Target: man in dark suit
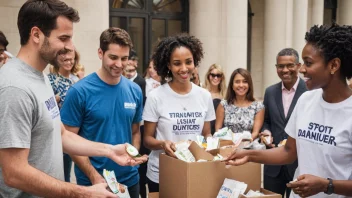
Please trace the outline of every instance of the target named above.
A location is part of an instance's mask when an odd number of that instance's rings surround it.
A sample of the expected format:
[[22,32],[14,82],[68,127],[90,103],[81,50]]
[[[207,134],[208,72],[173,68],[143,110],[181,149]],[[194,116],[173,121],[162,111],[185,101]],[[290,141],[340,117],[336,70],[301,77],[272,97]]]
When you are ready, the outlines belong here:
[[[285,129],[287,123],[299,97],[307,90],[305,83],[298,75],[298,71],[301,65],[299,62],[299,56],[296,50],[289,48],[285,48],[279,52],[276,58],[277,62],[276,67],[278,75],[282,81],[267,88],[264,95],[265,115],[264,122],[261,135],[267,135],[271,134],[273,138],[273,143],[267,146],[268,148],[277,146],[282,140],[287,139],[288,135],[286,134]],[[290,194],[290,189],[286,187],[286,183],[287,183],[293,180],[294,173],[298,164],[296,160],[293,164],[280,166],[266,165],[264,167],[264,188],[282,195],[284,198],[284,193],[288,198]]]

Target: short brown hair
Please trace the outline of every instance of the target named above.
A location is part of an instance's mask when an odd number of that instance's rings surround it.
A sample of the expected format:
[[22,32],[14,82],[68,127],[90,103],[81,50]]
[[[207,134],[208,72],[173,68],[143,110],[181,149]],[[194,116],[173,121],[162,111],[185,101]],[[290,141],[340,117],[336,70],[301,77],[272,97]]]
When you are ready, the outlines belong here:
[[131,50],[133,47],[132,41],[129,35],[125,30],[119,28],[113,27],[111,27],[102,32],[102,33],[100,37],[100,48],[103,52],[103,53],[108,50],[109,43],[110,44],[117,44],[122,46],[129,47]]
[[247,100],[252,102],[255,101],[253,94],[254,92],[253,88],[253,84],[252,80],[251,75],[248,70],[241,68],[235,69],[231,76],[230,79],[227,89],[227,91],[225,99],[226,99],[228,104],[232,104],[236,99],[236,94],[233,88],[234,79],[237,74],[239,74],[244,77],[247,82],[248,82],[249,88],[248,93],[247,91],[246,98]]
[[59,16],[63,16],[67,18],[73,22],[77,22],[80,20],[79,15],[77,11],[71,7],[67,6],[64,2],[57,0],[27,0],[20,9],[19,11],[17,23],[19,31],[20,37],[20,44],[24,46],[28,42],[31,30],[34,27],[38,27],[43,33],[47,37],[49,37],[52,30],[56,29],[57,25],[56,21]]

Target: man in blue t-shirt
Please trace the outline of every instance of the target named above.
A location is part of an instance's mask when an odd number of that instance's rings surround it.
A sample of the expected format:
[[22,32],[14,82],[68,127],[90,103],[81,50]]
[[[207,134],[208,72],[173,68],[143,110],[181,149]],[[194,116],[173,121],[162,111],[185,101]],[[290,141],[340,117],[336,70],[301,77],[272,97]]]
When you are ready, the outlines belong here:
[[[98,50],[99,57],[102,61],[102,67],[97,71],[84,78],[70,88],[67,93],[65,102],[61,110],[62,121],[68,130],[74,132],[87,139],[99,142],[108,143],[114,145],[128,142],[139,149],[141,140],[139,126],[141,119],[143,107],[143,99],[142,92],[139,86],[122,76],[122,72],[128,61],[129,52],[132,47],[132,42],[127,32],[118,28],[109,28],[102,33],[100,37],[100,47]],[[107,158],[99,157],[95,157],[71,156],[75,164],[75,172],[78,185],[90,185],[106,181],[101,177],[103,169],[114,170],[118,182],[127,185],[131,198],[139,198],[139,182],[138,167],[122,167]]]

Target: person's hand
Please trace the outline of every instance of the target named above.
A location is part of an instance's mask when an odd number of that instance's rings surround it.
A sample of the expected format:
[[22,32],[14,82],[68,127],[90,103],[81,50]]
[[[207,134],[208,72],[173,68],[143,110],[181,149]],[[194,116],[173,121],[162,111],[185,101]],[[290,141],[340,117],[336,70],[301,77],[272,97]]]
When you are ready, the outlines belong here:
[[0,54],[0,63],[4,65],[8,60],[9,59],[7,55],[3,52],[3,53]]
[[101,184],[96,184],[92,186],[88,187],[89,193],[84,197],[95,198],[117,198],[119,197],[115,194],[107,190],[108,184],[106,183],[99,183]]
[[114,146],[110,146],[110,149],[111,151],[107,157],[109,158],[118,164],[122,166],[135,166],[143,163],[147,161],[149,156],[145,155],[138,157],[132,157],[128,154],[126,149],[129,144],[127,143],[124,144],[119,144]]
[[248,162],[249,162],[249,158],[246,154],[246,152],[245,150],[241,150],[235,149],[228,157],[222,160],[223,161],[227,164],[225,165],[233,165],[237,166],[242,165]]
[[265,141],[261,141],[267,146],[273,148],[275,147],[275,144],[273,144],[273,139],[272,135],[270,131],[266,129],[267,130],[262,131],[264,132],[259,133],[259,136],[261,139],[268,136],[272,137],[270,139],[271,144],[267,144],[267,142]]
[[300,176],[297,179],[297,181],[293,182],[287,184],[287,187],[291,188],[295,194],[297,194],[301,197],[308,197],[327,190],[327,188],[329,181],[326,179],[312,175],[305,174]]
[[175,144],[172,142],[168,140],[164,140],[166,141],[163,141],[162,145],[161,145],[164,150],[166,154],[172,157],[176,158],[176,155],[174,153],[176,150]]

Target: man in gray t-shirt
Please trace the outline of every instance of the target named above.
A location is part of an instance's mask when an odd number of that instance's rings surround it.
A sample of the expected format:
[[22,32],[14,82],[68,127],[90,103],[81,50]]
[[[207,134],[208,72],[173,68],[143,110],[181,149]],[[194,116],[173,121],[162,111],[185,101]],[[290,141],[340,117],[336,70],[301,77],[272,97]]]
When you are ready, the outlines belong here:
[[85,156],[99,156],[108,157],[120,165],[136,165],[146,161],[146,157],[132,159],[126,151],[127,144],[113,145],[92,142],[66,130],[60,120],[59,110],[51,87],[48,78],[43,75],[43,71],[48,63],[52,63],[59,53],[74,49],[72,41],[73,29],[73,22],[77,22],[79,18],[77,11],[58,0],[29,0],[21,7],[18,17],[18,24],[21,40],[21,48],[17,56],[4,65],[0,71],[0,197],[30,198],[35,197],[117,197],[116,195],[106,190],[107,184],[99,184],[89,187],[85,187],[63,182],[63,169],[62,152],[70,154]]

